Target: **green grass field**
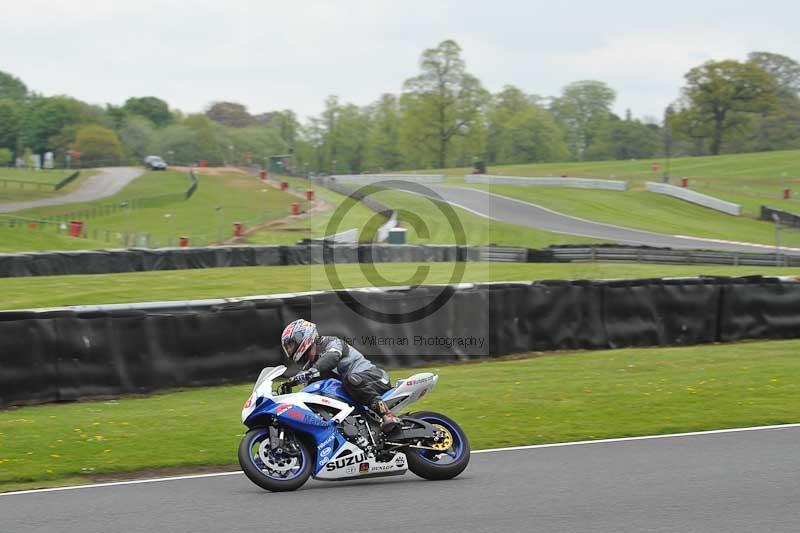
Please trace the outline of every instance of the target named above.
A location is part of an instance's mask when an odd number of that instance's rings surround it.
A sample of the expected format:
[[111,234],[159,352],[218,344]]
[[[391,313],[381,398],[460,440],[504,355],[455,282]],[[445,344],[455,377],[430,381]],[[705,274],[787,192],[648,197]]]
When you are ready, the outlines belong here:
[[[53,276],[29,278],[0,278],[0,309],[22,309],[59,306],[220,298],[331,289],[323,265],[300,266],[246,267],[93,275]],[[760,275],[800,275],[800,268],[710,266],[696,265],[656,265],[613,263],[540,264],[528,263],[472,263],[466,263],[463,282],[493,281],[524,281],[550,279],[626,279],[707,275],[731,276]],[[454,263],[377,263],[375,269],[393,285],[407,285],[412,275],[421,267],[430,269],[421,283],[449,283],[454,269]],[[373,286],[358,264],[340,264],[335,268],[345,287]]]
[[[709,179],[732,179],[741,184],[763,180],[765,185],[795,184],[800,194],[800,150],[697,157],[684,157],[670,159],[670,175],[676,178],[683,177]],[[656,179],[666,171],[667,163],[664,158],[649,159],[617,161],[597,161],[490,166],[487,170],[489,174],[496,174],[514,176],[556,176],[608,178],[630,180],[637,182]],[[463,176],[471,172],[472,168],[452,168],[418,171],[422,173],[443,173],[455,182],[463,180]],[[651,166],[653,162],[657,162],[659,166],[658,174],[653,172]]]
[[[737,154],[716,156],[675,158],[670,161],[669,172],[673,184],[678,185],[681,177],[689,177],[689,188],[697,191],[741,204],[746,214],[757,217],[762,204],[794,212],[800,213],[800,150],[789,151]],[[667,167],[667,160],[656,158],[647,160],[585,162],[494,166],[488,169],[488,173],[512,176],[557,176],[610,178],[628,181],[631,191],[643,191],[645,181],[659,181]],[[450,183],[464,185],[464,175],[472,169],[460,168],[440,171],[446,174]],[[786,187],[792,191],[792,198],[783,200],[783,191]],[[574,190],[577,198],[583,198],[592,192]],[[655,161],[659,166],[658,172],[653,172],[651,166]]]
[[[475,449],[800,422],[800,341],[792,340],[674,348],[630,349],[555,354],[525,359],[462,364],[445,364],[411,370],[392,371],[393,380],[428,370],[440,374],[440,381],[432,393],[412,408],[441,411],[461,423]],[[236,467],[236,448],[244,429],[239,420],[241,406],[253,384],[197,389],[148,397],[10,409],[0,413],[0,491],[88,482],[146,469],[151,477],[155,468],[210,466]]]
[[[315,194],[329,202],[333,207],[330,211],[306,219],[277,231],[271,230],[258,233],[247,240],[252,244],[282,244],[293,243],[304,237],[320,237],[328,234],[328,224],[336,215],[335,209],[345,200],[352,206],[335,228],[337,233],[353,228],[366,231],[360,240],[368,240],[377,225],[383,223],[384,219],[364,206],[348,200],[346,196],[316,186]],[[439,207],[439,203],[412,194],[395,191],[379,191],[371,196],[390,208],[399,210],[401,226],[408,228],[407,242],[411,244],[437,244],[457,242],[454,225]],[[513,225],[484,218],[459,208],[453,208],[458,222],[464,230],[465,243],[473,245],[502,244],[514,246],[543,247],[553,244],[578,243],[597,243],[596,239],[566,235]],[[294,178],[285,178],[294,186],[307,186],[307,181]],[[287,228],[307,228],[302,232],[288,232]],[[418,225],[414,221],[422,221],[422,226]]]
[[[53,185],[61,181],[73,172],[73,170],[57,169],[44,169],[38,170],[32,169],[0,168],[0,181],[5,179],[12,180],[28,181],[45,184]],[[3,184],[0,184],[1,189]]]
[[[697,237],[740,241],[773,245],[775,241],[775,228],[774,223],[756,220],[749,216],[736,217],[662,195],[641,191],[620,192],[608,191],[591,191],[553,187],[469,184],[470,187],[530,202],[562,213],[596,221],[652,231]],[[800,247],[800,231],[782,231],[782,246]],[[733,201],[736,195],[716,195]]]
[[[347,197],[321,187],[311,184],[306,180],[297,178],[281,177],[297,190],[304,190],[308,188],[314,189],[315,198],[327,203],[327,211],[317,214],[312,214],[298,221],[272,228],[262,230],[248,237],[248,244],[293,244],[302,239],[309,238],[320,238],[326,236],[329,223],[336,209],[343,201],[347,201]],[[355,228],[360,230],[367,227],[371,219],[375,218],[376,213],[357,202],[348,201],[349,209],[335,229],[335,233]]]
[[[50,185],[60,181],[68,176],[70,172],[59,170],[34,171],[30,170],[13,170],[6,174],[4,170],[0,170],[0,204],[14,202],[34,200],[62,196],[76,190],[88,178],[98,172],[90,169],[82,170],[78,177],[58,191],[54,191]],[[33,178],[38,178],[37,184],[21,184],[3,181],[4,178],[13,179],[24,179],[22,178],[14,178],[17,172],[28,173]]]
[[[39,219],[67,214],[69,218],[83,217],[78,212],[93,211],[94,215],[84,220],[86,235],[94,243],[88,243],[83,247],[118,247],[124,245],[126,234],[137,234],[138,238],[128,238],[129,245],[148,245],[152,247],[176,245],[179,236],[189,236],[191,245],[205,245],[228,239],[232,236],[234,222],[242,222],[246,228],[274,219],[289,216],[291,203],[299,201],[297,197],[264,185],[253,177],[238,173],[218,175],[199,175],[199,188],[188,201],[181,196],[190,184],[189,176],[183,171],[147,172],[115,195],[93,202],[62,205],[26,210],[13,215]],[[27,240],[21,237],[18,243],[7,243],[7,248],[16,250],[47,249],[48,243],[36,241],[27,236]],[[160,200],[149,200],[146,207],[133,209],[121,206],[122,202],[128,202],[128,206],[135,205],[130,201],[135,198],[151,198],[159,195],[172,195]]]
[[108,243],[89,239],[76,238],[67,236],[65,231],[59,235],[53,228],[39,228],[33,229],[25,224],[20,226],[8,227],[0,225],[0,253],[15,253],[23,251],[54,250],[82,250],[108,247]]
[[[492,166],[487,173],[512,176],[558,176],[610,178],[624,180],[629,184],[629,192],[594,191],[554,187],[466,184],[463,176],[471,170],[466,168],[426,171],[446,173],[449,184],[472,187],[527,201],[571,215],[612,224],[672,234],[770,244],[775,243],[775,229],[772,223],[757,220],[762,204],[791,212],[800,213],[800,151],[774,152],[674,159],[669,163],[673,184],[678,184],[681,177],[688,177],[690,189],[742,205],[743,217],[733,217],[666,196],[645,192],[645,181],[659,181],[666,169],[666,161],[662,159]],[[800,247],[800,231],[784,231],[782,238],[783,245]],[[783,200],[783,191],[786,187],[794,191],[790,199]],[[659,171],[655,174],[651,168],[653,161],[659,164]]]

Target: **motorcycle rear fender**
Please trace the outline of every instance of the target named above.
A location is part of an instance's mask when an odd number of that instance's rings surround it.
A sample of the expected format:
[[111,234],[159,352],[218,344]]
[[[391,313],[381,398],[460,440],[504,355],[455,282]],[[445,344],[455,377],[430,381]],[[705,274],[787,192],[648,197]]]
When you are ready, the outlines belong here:
[[426,372],[417,374],[405,379],[401,379],[396,382],[396,387],[383,395],[382,398],[391,410],[399,411],[408,405],[420,399],[432,389],[438,381],[438,375]]

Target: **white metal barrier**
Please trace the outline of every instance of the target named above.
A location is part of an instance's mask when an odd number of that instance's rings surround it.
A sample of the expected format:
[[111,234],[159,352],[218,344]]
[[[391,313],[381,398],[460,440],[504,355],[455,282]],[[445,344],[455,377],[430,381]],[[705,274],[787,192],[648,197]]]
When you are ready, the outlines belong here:
[[385,242],[389,235],[390,230],[398,226],[398,218],[397,211],[393,211],[388,221],[378,228],[377,233],[377,242]]
[[470,183],[495,184],[503,184],[533,186],[556,186],[576,188],[598,189],[618,191],[623,191],[627,190],[627,185],[626,181],[586,178],[539,177],[519,177],[478,174],[465,175],[465,182]]
[[736,216],[741,216],[741,206],[735,203],[726,201],[685,188],[662,183],[652,182],[646,182],[646,190],[648,191],[666,195],[722,212]]
[[359,231],[356,227],[342,232],[337,233],[333,235],[324,237],[322,240],[330,242],[343,243],[354,243],[358,242]]

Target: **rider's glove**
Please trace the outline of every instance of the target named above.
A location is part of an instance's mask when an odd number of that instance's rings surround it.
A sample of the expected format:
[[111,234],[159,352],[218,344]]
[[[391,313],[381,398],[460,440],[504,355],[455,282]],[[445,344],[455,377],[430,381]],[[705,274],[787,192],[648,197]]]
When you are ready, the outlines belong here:
[[319,377],[320,373],[315,367],[310,369],[299,372],[292,378],[292,382],[300,384],[305,384],[309,382],[318,377]]

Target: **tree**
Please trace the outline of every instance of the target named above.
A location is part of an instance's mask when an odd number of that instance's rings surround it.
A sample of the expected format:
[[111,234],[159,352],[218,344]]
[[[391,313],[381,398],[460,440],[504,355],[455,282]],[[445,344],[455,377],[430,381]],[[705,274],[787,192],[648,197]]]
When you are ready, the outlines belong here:
[[759,67],[770,75],[774,81],[776,86],[776,91],[780,94],[788,94],[796,97],[800,91],[800,63],[789,57],[778,54],[766,52],[751,52],[748,56],[748,62]]
[[153,124],[147,119],[140,116],[133,115],[125,118],[122,126],[119,131],[119,137],[125,152],[136,160],[141,161],[149,154],[148,149],[154,138],[156,131]]
[[158,98],[151,96],[135,97],[128,98],[122,108],[127,113],[144,117],[148,119],[158,127],[162,127],[172,123],[174,119],[173,115],[170,111],[167,102]]
[[487,115],[488,128],[486,154],[489,163],[523,163],[562,160],[568,158],[568,150],[563,138],[563,132],[549,112],[533,102],[538,101],[531,98],[514,86],[506,86],[502,91],[494,96]]
[[366,142],[368,147],[365,166],[370,169],[383,170],[396,170],[402,165],[402,155],[400,147],[400,113],[398,97],[391,94],[383,94],[379,100],[372,105],[368,112],[370,124]]
[[25,111],[23,103],[8,98],[0,99],[0,148],[6,148],[15,153],[19,147],[20,135]]
[[488,95],[477,78],[466,72],[464,60],[460,57],[461,48],[454,40],[445,40],[435,48],[424,50],[420,62],[421,74],[405,81],[402,102],[404,118],[404,136],[407,144],[423,162],[434,162],[441,168],[447,166],[450,145],[454,138],[468,136],[471,130],[481,120],[481,112]]
[[198,136],[196,132],[187,126],[179,124],[172,124],[156,131],[155,135],[148,148],[148,154],[157,155],[184,163],[190,163],[194,162],[198,159],[199,151],[199,145]]
[[254,162],[265,162],[268,157],[272,155],[284,154],[288,153],[288,148],[275,130],[262,126],[251,126],[244,128],[223,128],[224,136],[218,140],[223,159],[231,164],[241,164],[245,162],[245,156],[249,154]]
[[220,124],[230,127],[246,127],[255,124],[254,116],[250,115],[245,106],[241,104],[233,102],[226,102],[222,101],[213,103],[206,111],[206,115],[212,120]]
[[317,171],[333,173],[359,173],[364,170],[367,156],[367,140],[370,124],[368,112],[352,104],[340,104],[338,97],[330,95],[325,102],[325,108],[319,117],[312,117],[308,126],[304,131],[304,138],[311,148],[310,160],[311,168]]
[[12,151],[7,148],[0,147],[0,167],[5,167],[9,165],[13,160],[13,155]]
[[79,125],[91,123],[94,112],[88,105],[73,98],[65,96],[53,96],[55,97],[37,98],[33,99],[25,118],[24,133],[24,145],[33,149],[35,153],[50,151],[62,152],[70,146],[74,140]]
[[0,71],[0,99],[24,100],[28,94],[27,86],[19,79],[5,72]]
[[765,52],[753,52],[748,55],[748,62],[761,68],[770,75],[776,87],[774,104],[761,113],[751,115],[748,125],[740,134],[729,138],[728,144],[741,151],[759,151],[797,148],[800,144],[800,63],[786,56]]
[[776,88],[773,80],[769,74],[756,64],[726,60],[717,62],[710,61],[689,71],[685,76],[686,84],[683,90],[688,106],[675,115],[673,124],[692,137],[708,140],[710,153],[715,156],[720,153],[726,136],[748,124],[751,114],[766,111],[774,101]]
[[266,126],[276,131],[281,138],[290,149],[294,149],[300,129],[300,125],[296,115],[293,111],[287,109],[282,111],[262,114],[263,115],[270,115],[270,119],[265,122]]
[[77,132],[74,149],[81,153],[81,161],[85,164],[106,165],[119,163],[122,157],[122,148],[119,139],[114,131],[103,126],[97,125],[88,125],[80,128]]
[[588,160],[598,160],[615,159],[619,160],[649,158],[659,152],[660,138],[657,126],[644,124],[637,120],[612,120],[607,122],[597,133],[592,143],[587,149],[585,155]]
[[564,129],[566,140],[573,158],[580,160],[584,158],[584,152],[592,142],[595,136],[612,116],[611,107],[616,97],[615,91],[602,82],[589,80],[575,82],[565,87],[560,97],[554,99],[551,105],[551,110],[558,121]]
[[205,160],[212,165],[218,165],[223,162],[222,151],[220,147],[216,130],[218,126],[204,114],[193,114],[184,119],[183,124],[192,129],[197,134],[197,146],[198,152],[194,159],[201,160]]

